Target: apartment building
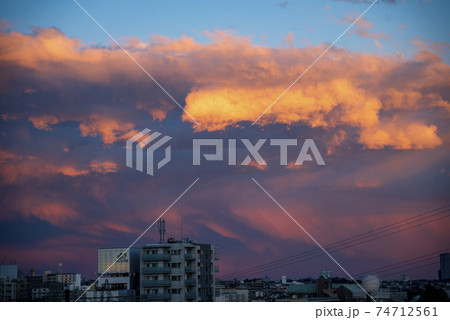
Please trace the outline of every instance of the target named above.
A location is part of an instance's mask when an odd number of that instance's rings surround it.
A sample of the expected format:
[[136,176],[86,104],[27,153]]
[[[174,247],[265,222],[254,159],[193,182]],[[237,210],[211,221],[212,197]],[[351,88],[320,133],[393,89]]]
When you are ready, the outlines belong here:
[[214,246],[209,244],[199,244],[186,238],[180,241],[171,239],[164,243],[142,245],[141,254],[140,291],[141,301],[172,301],[176,302],[185,301],[213,301],[214,293],[214,281],[215,267],[214,262],[217,258]]
[[98,302],[99,301],[139,301],[139,288],[140,248],[100,248],[98,251],[98,274],[103,275],[96,283],[95,290],[87,291],[83,298],[84,301]]

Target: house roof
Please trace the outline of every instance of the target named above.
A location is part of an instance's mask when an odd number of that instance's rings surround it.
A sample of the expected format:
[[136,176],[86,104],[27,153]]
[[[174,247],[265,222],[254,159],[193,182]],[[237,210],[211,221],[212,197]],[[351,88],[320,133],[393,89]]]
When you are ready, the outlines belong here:
[[288,293],[295,294],[316,294],[317,292],[317,288],[315,283],[309,283],[307,284],[291,284],[288,289]]
[[[362,288],[355,284],[341,284],[336,290],[340,288],[341,287],[343,287],[347,289],[352,292],[353,298],[364,298],[366,297],[366,293]],[[334,288],[334,285],[333,286]]]

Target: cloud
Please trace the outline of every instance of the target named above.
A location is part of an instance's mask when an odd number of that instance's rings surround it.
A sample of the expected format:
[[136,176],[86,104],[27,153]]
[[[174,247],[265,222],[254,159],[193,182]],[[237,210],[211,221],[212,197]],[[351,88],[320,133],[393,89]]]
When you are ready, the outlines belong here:
[[3,30],[9,29],[11,26],[12,25],[7,22],[2,20],[0,20],[0,29]]
[[345,13],[345,17],[339,20],[338,19],[338,23],[348,24],[350,25],[356,21],[355,26],[357,26],[348,32],[351,34],[357,34],[362,37],[366,38],[379,39],[388,39],[392,36],[389,34],[378,32],[372,32],[369,30],[375,28],[372,22],[362,17],[357,20],[359,13],[353,11],[349,13]]
[[[409,123],[405,125],[399,124],[397,121],[386,125],[375,126],[368,128],[361,133],[360,141],[369,148],[376,149],[382,148],[386,146],[390,146],[396,149],[428,149],[436,147],[442,144],[441,139],[436,135],[437,127],[433,125],[428,126],[422,123]],[[417,137],[414,139],[410,139],[411,136]]]
[[[79,127],[82,136],[100,136],[105,145],[109,145],[119,140],[125,140],[137,133],[137,131],[133,130],[134,124],[130,122],[124,122],[110,117],[97,114],[90,114],[92,115],[82,117],[77,115],[59,118],[53,115],[43,115],[31,116],[27,119],[34,124],[32,125],[37,129],[48,131],[52,131],[52,125],[67,121],[76,121],[80,122]],[[163,119],[165,116],[158,114],[163,111],[157,110],[151,110],[151,112],[155,114],[154,119],[159,116],[159,120]]]
[[105,161],[101,162],[97,161],[95,161],[90,164],[90,167],[93,172],[105,174],[110,173],[116,172],[118,171],[118,167],[117,164],[111,161]]
[[41,130],[51,131],[52,130],[51,125],[57,124],[59,121],[55,116],[51,115],[44,115],[40,116],[33,116],[29,117],[29,121],[33,122],[34,127]]
[[[345,17],[337,21],[340,23],[349,24],[352,24],[358,18],[359,14],[356,12],[352,12],[350,13],[345,13]],[[355,25],[360,27],[363,28],[371,28],[374,26],[372,22],[368,20],[366,20],[363,16],[356,21]]]
[[294,34],[291,32],[289,32],[285,37],[283,40],[284,43],[290,46],[293,44],[294,38]]
[[0,151],[0,184],[7,185],[22,183],[30,179],[35,179],[42,180],[54,175],[60,174],[69,177],[74,177],[83,176],[95,173],[104,174],[112,173],[118,171],[117,164],[111,161],[93,161],[85,167],[79,167],[69,164],[63,164],[51,163],[45,159],[34,156],[22,156],[6,151]]
[[426,50],[422,50],[414,54],[413,58],[417,61],[427,63],[440,62],[442,61],[441,57],[437,54],[433,52]]
[[382,47],[382,46],[379,40],[375,39],[374,38],[374,42],[377,48],[377,49],[381,49]]
[[[418,52],[412,61],[393,55],[362,54],[336,47],[328,53],[259,120],[258,125],[262,126],[279,123],[287,125],[298,124],[331,130],[340,126],[357,129],[358,135],[355,141],[367,148],[431,148],[439,145],[439,126],[433,120],[408,118],[400,122],[394,119],[403,115],[436,108],[450,110],[448,98],[449,66],[430,53]],[[27,78],[28,82],[21,92],[31,88],[39,108],[33,106],[19,111],[12,108],[5,109],[8,118],[26,115],[36,128],[49,131],[58,122],[77,121],[82,136],[100,137],[105,146],[124,140],[135,132],[136,123],[142,120],[142,110],[158,121],[163,121],[169,112],[177,109],[157,87],[116,47],[91,47],[83,45],[80,40],[68,38],[55,28],[37,29],[30,35],[13,32],[0,33],[0,64],[15,78]],[[230,126],[237,126],[242,122],[253,122],[309,65],[324,50],[320,47],[292,48],[272,48],[253,45],[249,39],[231,32],[205,33],[212,41],[206,44],[197,43],[191,38],[184,37],[176,40],[155,36],[147,44],[135,38],[124,38],[126,48],[180,101],[185,100],[185,108],[200,124],[199,130],[223,130]],[[44,92],[52,92],[57,100],[52,103],[38,98]],[[110,105],[98,108],[99,97],[109,99]],[[359,27],[372,28],[372,22],[360,19]],[[0,90],[8,93],[9,83],[0,82]],[[418,135],[418,126],[428,133],[424,136]],[[193,121],[185,114],[181,118],[187,122]],[[375,134],[378,138],[369,139],[368,134]],[[370,37],[384,38],[371,32]],[[292,34],[286,38],[289,44],[293,38]],[[399,132],[402,139],[394,138]],[[343,20],[351,19],[349,14]]]
[[99,115],[96,114],[92,115],[86,120],[80,123],[79,128],[81,132],[82,136],[96,136],[98,135],[102,137],[102,140],[105,145],[111,144],[118,140],[125,140],[131,137],[137,133],[137,131],[133,130],[135,124],[128,122],[121,122],[117,120],[106,117]]
[[427,42],[420,40],[417,39],[410,41],[421,50],[432,50],[439,53],[445,53],[449,51],[450,49],[450,43],[448,42],[439,41],[435,42]]
[[350,34],[357,34],[362,37],[364,38],[379,39],[387,39],[391,37],[391,35],[389,34],[378,32],[371,32],[364,28],[358,28],[360,29],[355,29],[351,31],[350,30]]

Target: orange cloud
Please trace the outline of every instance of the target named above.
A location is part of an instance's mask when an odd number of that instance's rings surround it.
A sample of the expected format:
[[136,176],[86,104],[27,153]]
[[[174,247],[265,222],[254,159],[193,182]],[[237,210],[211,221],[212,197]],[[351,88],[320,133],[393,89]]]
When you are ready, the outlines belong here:
[[94,114],[90,116],[88,120],[83,121],[79,126],[82,136],[95,136],[100,135],[104,144],[106,145],[114,143],[117,140],[125,140],[137,133],[137,131],[131,130],[134,128],[134,124],[129,122],[122,123],[115,119],[109,118],[99,115]]
[[[407,123],[409,124],[399,126],[395,123],[383,124],[379,126],[374,126],[364,129],[361,133],[360,142],[372,149],[379,149],[386,146],[390,146],[396,149],[426,149],[433,148],[442,144],[441,139],[436,135],[437,127],[433,125],[428,126],[422,123]],[[410,137],[416,137],[413,139]]]
[[47,161],[31,156],[21,156],[8,152],[0,151],[0,183],[8,185],[24,180],[32,178],[43,179],[47,176],[58,174],[70,177],[84,176],[93,173],[105,174],[115,172],[118,170],[117,164],[110,161],[93,161],[85,168],[78,168],[72,165],[58,165],[50,163]]
[[285,37],[283,41],[284,41],[284,43],[290,46],[293,44],[294,36],[295,35],[291,32],[289,32]]
[[[106,116],[104,116],[97,114],[93,114],[87,117],[79,116],[70,116],[57,118],[56,116],[48,115],[32,116],[28,118],[33,124],[34,127],[41,130],[52,131],[52,125],[62,122],[71,120],[80,122],[79,127],[82,136],[100,136],[105,145],[109,145],[119,140],[125,140],[137,133],[137,131],[133,130],[134,124],[130,122],[124,122],[120,120]],[[161,109],[155,109],[148,112],[156,119],[157,117],[161,122],[165,117],[165,112]]]
[[[360,13],[355,12],[351,12],[349,13],[345,13],[344,18],[341,19],[337,22],[347,24],[351,24],[358,18],[359,14]],[[356,25],[363,28],[371,28],[374,26],[372,22],[368,20],[367,20],[363,17],[362,17],[354,24]]]
[[[372,22],[362,17],[356,21],[355,25],[358,28],[354,28],[348,32],[351,34],[357,34],[365,38],[384,39],[391,37],[390,34],[370,32],[369,30],[373,28],[374,26]],[[337,22],[351,25],[358,17],[360,13],[352,12],[350,13],[346,13],[344,17]]]
[[[447,115],[450,110],[447,92],[450,81],[450,68],[437,54],[422,50],[411,61],[396,55],[378,55],[357,53],[335,47],[329,52],[258,121],[259,126],[280,123],[288,125],[298,123],[330,130],[343,126],[357,129],[356,140],[367,148],[423,149],[436,147],[442,143],[438,124],[425,118],[402,117],[424,109],[441,108]],[[185,94],[185,108],[201,125],[196,130],[223,130],[242,121],[253,122],[324,50],[320,47],[292,48],[270,48],[252,44],[249,38],[225,31],[205,33],[212,41],[206,44],[197,43],[191,38],[186,37],[176,40],[154,35],[148,43],[135,38],[124,38],[126,48],[162,83]],[[62,88],[66,78],[102,85],[115,85],[118,79],[134,88],[149,80],[117,47],[101,48],[84,46],[79,39],[71,39],[55,29],[36,29],[32,36],[9,31],[0,33],[0,63],[30,68],[39,80],[54,88]],[[59,121],[78,120],[82,136],[99,136],[106,146],[134,134],[134,123],[113,117],[88,113],[80,115],[35,115],[28,117],[36,128],[46,130]],[[145,111],[161,122],[174,106],[166,103],[149,103],[154,97],[138,96],[132,103],[137,109]],[[362,20],[357,23],[365,31],[373,26],[369,21]],[[182,114],[183,121],[193,122],[189,116]],[[389,116],[379,116],[389,110]]]
[[113,162],[109,161],[99,162],[95,161],[90,164],[91,171],[104,174],[115,172],[119,171],[118,170],[117,164]]
[[51,131],[52,130],[51,125],[57,124],[59,122],[58,118],[52,115],[44,115],[40,116],[33,116],[29,117],[29,121],[33,122],[34,127],[41,130]]
[[77,205],[73,203],[66,203],[68,202],[57,199],[48,199],[44,196],[36,196],[30,194],[26,196],[21,196],[10,199],[3,204],[8,213],[6,217],[7,219],[8,214],[17,213],[25,218],[31,217],[35,217],[57,226],[61,226],[71,221],[79,220],[81,216],[77,209]]

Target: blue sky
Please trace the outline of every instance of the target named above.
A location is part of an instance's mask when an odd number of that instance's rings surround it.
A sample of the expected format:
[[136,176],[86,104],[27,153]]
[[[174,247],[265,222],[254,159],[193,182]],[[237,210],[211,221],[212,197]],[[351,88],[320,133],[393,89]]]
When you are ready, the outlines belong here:
[[[146,41],[151,35],[163,35],[176,39],[185,35],[203,43],[209,41],[203,31],[232,30],[241,35],[251,37],[253,43],[276,47],[283,46],[283,40],[290,31],[294,36],[293,46],[301,47],[311,44],[316,45],[322,42],[332,43],[348,26],[339,22],[348,12],[356,16],[368,7],[367,3],[357,4],[345,1],[215,1],[213,6],[211,1],[81,1],[78,2],[83,6],[115,37],[136,37]],[[450,2],[443,0],[418,0],[414,1],[399,1],[396,5],[379,2],[364,17],[375,24],[371,32],[390,34],[390,38],[382,41],[383,48],[378,50],[391,53],[402,49],[407,51],[411,45],[410,41],[420,37],[429,41],[442,41],[449,38],[448,17]],[[18,1],[0,1],[0,18],[10,24],[13,30],[29,33],[32,27],[56,27],[68,36],[81,39],[84,43],[109,44],[111,40],[70,0],[58,1],[46,0],[42,1],[18,0]],[[339,41],[338,46],[363,52],[377,49],[371,39],[362,39],[358,36],[348,34]]]

